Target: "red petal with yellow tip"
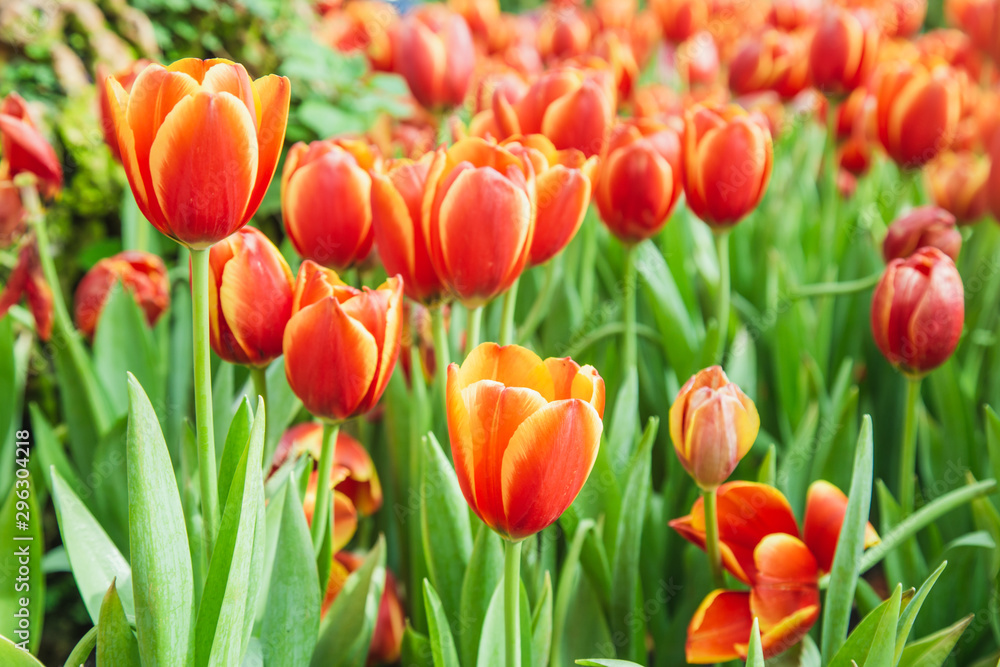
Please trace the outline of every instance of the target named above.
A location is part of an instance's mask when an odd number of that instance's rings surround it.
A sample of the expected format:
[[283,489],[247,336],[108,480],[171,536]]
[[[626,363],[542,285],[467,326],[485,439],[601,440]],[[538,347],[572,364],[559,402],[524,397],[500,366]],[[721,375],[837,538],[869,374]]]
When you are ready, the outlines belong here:
[[290,84],[287,78],[274,75],[269,75],[253,81],[254,97],[259,107],[255,111],[257,130],[257,141],[259,153],[256,180],[244,216],[244,222],[248,221],[256,212],[271,182],[279,160],[284,141],[290,102]]
[[[842,525],[847,508],[848,498],[839,488],[824,480],[817,480],[808,489],[803,529],[803,540],[814,556],[821,571],[828,572],[832,565]],[[872,524],[867,523],[865,535],[865,549],[881,541]]]
[[746,644],[752,631],[753,619],[750,608],[750,594],[746,592],[728,591],[720,589],[709,594],[694,613],[688,627],[685,651],[687,662],[693,664],[711,664],[727,662],[741,657],[736,645]]
[[579,169],[571,169],[559,164],[537,175],[536,191],[537,195],[537,217],[530,252],[530,263],[534,265],[541,264],[552,258],[570,242],[582,224],[591,195],[591,182]]
[[456,374],[455,390],[460,391],[478,380],[492,380],[509,387],[524,387],[534,389],[548,402],[556,399],[552,375],[546,364],[534,353],[523,347],[515,345],[501,346],[490,341],[479,345],[470,353]]
[[[757,573],[751,594],[751,608],[760,621],[762,628],[767,629],[779,625],[786,618],[807,607],[819,607],[818,577],[819,573],[815,559],[807,546],[796,537],[783,533],[774,533],[763,538],[754,550],[754,559]],[[809,631],[807,626],[802,632]]]
[[552,102],[545,111],[540,131],[551,139],[558,149],[576,148],[588,156],[600,154],[605,142],[605,135],[614,115],[613,103],[598,84],[592,81],[585,81],[579,89]]

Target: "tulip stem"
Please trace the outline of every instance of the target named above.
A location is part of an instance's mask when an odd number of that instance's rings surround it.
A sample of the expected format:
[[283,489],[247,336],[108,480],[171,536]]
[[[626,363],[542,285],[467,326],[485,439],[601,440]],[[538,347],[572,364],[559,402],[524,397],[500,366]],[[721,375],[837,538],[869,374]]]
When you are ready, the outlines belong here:
[[216,461],[214,436],[212,383],[209,338],[209,263],[210,249],[192,249],[190,253],[192,269],[194,377],[200,486],[206,548],[210,560],[219,522]]
[[724,357],[728,337],[731,293],[729,238],[729,230],[715,233],[715,239],[720,275],[717,299],[718,307],[716,315],[719,329],[717,346],[714,358],[716,362],[721,365]]
[[314,550],[317,555],[321,553],[323,540],[332,538],[327,531],[328,524],[332,523],[331,494],[330,481],[336,450],[337,439],[339,434],[340,424],[336,423],[324,423],[321,453],[317,475],[316,498],[311,526],[311,532]]
[[525,342],[534,334],[542,320],[551,301],[552,293],[555,282],[556,266],[559,257],[550,260],[545,266],[544,281],[538,293],[526,318],[517,332],[517,339],[519,343]]
[[51,255],[45,219],[35,183],[31,181],[30,185],[22,185],[19,189],[23,205],[28,214],[28,219],[35,233],[39,259],[45,279],[48,283],[53,295],[54,315],[55,324],[61,331],[65,335],[74,333],[74,328],[60,285],[58,273]]
[[479,343],[482,318],[482,307],[476,307],[467,309],[467,316],[466,339],[465,352],[467,356]]
[[716,589],[723,588],[725,584],[722,567],[722,561],[719,540],[718,515],[717,508],[717,489],[708,490],[702,489],[706,529],[706,553],[708,557],[713,584]]
[[265,406],[268,406],[267,384],[267,380],[266,376],[267,372],[267,367],[250,367],[250,374],[255,394],[263,400]]
[[504,296],[499,342],[503,346],[516,342],[514,339],[515,333],[515,324],[514,319],[518,289],[520,278],[517,278],[508,289]]
[[900,466],[899,503],[905,515],[912,512],[914,508],[914,498],[916,455],[916,412],[920,394],[921,379],[917,378],[908,378],[904,418]]
[[435,361],[434,390],[434,400],[439,408],[444,405],[447,374],[447,368],[451,361],[450,348],[448,334],[445,324],[444,305],[441,304],[431,308],[431,315],[434,343]]
[[521,661],[520,631],[519,624],[520,576],[521,542],[514,542],[506,541],[505,546],[505,594],[504,598],[505,606],[505,651],[507,667],[520,667]]
[[628,245],[625,250],[623,319],[624,323],[624,337],[622,357],[625,370],[637,367],[636,300],[636,269],[635,262],[636,250],[634,245]]

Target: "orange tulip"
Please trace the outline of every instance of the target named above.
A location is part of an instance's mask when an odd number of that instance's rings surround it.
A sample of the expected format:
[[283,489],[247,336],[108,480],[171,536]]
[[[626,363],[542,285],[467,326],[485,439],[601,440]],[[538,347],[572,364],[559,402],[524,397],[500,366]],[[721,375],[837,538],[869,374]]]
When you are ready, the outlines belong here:
[[325,15],[318,31],[321,40],[341,52],[346,53],[363,52],[375,71],[391,71],[393,62],[392,40],[390,34],[398,19],[395,8],[389,3],[378,0],[352,0],[341,7]]
[[809,58],[812,81],[817,88],[832,95],[845,95],[866,83],[877,62],[880,35],[875,20],[865,11],[852,12],[834,7],[827,10],[821,20],[814,35]]
[[333,271],[306,260],[300,268],[295,285],[291,317],[285,329],[283,343],[286,374],[290,387],[312,414],[323,419],[342,420],[365,413],[375,405],[386,388],[398,354],[401,334],[402,286],[400,277],[391,277],[377,289],[358,290],[343,283]]
[[[803,527],[803,541],[815,556],[821,572],[829,572],[832,566],[840,531],[849,499],[839,488],[824,480],[817,480],[811,484],[808,490]],[[881,538],[869,522],[866,526],[864,545],[867,548],[879,543]]]
[[394,69],[405,78],[413,95],[421,104],[429,109],[461,105],[463,101],[472,76],[475,60],[475,51],[470,31],[464,19],[441,4],[424,4],[410,11],[399,23],[394,44]]
[[489,45],[491,34],[496,31],[501,15],[499,0],[448,0],[448,7],[463,17],[467,24],[472,34],[480,45]]
[[424,235],[428,242],[432,265],[449,291],[466,305],[472,307],[482,305],[504,291],[517,279],[529,259],[536,218],[535,176],[529,163],[505,148],[478,138],[467,138],[436,152],[429,173],[423,211]]
[[170,304],[169,280],[165,266],[161,258],[150,253],[138,251],[125,251],[99,261],[87,272],[77,287],[74,300],[74,318],[76,326],[87,339],[93,338],[100,316],[114,286],[118,282],[130,294],[143,312],[150,327],[154,326]]
[[289,151],[282,174],[282,211],[285,229],[299,256],[337,270],[343,270],[366,258],[372,247],[373,238],[370,170],[379,168],[381,160],[374,148],[362,140],[342,138],[294,144]]
[[541,17],[538,30],[538,50],[544,60],[551,61],[556,61],[581,55],[585,52],[591,40],[591,29],[581,10],[570,8],[560,8],[547,10]]
[[683,42],[707,26],[709,18],[709,3],[705,0],[652,0],[651,7],[656,13],[662,27],[664,37],[668,40],[677,43]]
[[453,363],[448,367],[447,392],[448,427],[457,476],[465,498],[478,517],[507,540],[518,541],[535,534],[556,521],[576,497],[590,473],[597,456],[601,433],[605,394],[604,382],[592,366],[580,367],[569,358],[541,360],[535,353],[515,345],[501,347],[493,343],[483,343],[473,350],[461,366]]
[[271,181],[282,148],[289,107],[290,88],[287,78],[270,75],[252,82],[242,65],[219,59],[203,61],[191,58],[178,61],[165,68],[156,64],[148,65],[136,78],[129,92],[112,76],[105,83],[123,164],[140,210],[160,232],[193,249],[204,249],[227,237],[246,224],[255,213]]
[[[98,94],[98,109],[105,142],[117,162],[122,162],[110,99],[107,95]],[[109,76],[113,76],[126,92],[130,92],[136,78],[152,61],[144,59],[139,59],[126,68],[113,74],[109,73],[103,65],[98,65],[96,77],[99,82],[105,81]]]
[[638,8],[638,0],[594,0],[593,5],[594,15],[601,29],[607,30],[612,29],[628,29],[635,22]]
[[880,140],[887,153],[901,166],[907,168],[920,168],[949,147],[955,139],[961,114],[961,89],[950,68],[942,66],[929,69],[918,63],[897,61],[883,65],[878,74],[876,86],[878,131]]
[[656,234],[666,223],[682,192],[681,177],[681,144],[679,134],[669,126],[648,119],[621,123],[613,130],[608,148],[603,158],[596,190],[596,202],[601,218],[613,234],[625,243],[637,243]]
[[772,168],[773,150],[771,135],[762,118],[747,113],[739,107],[732,105],[724,108],[699,108],[687,112],[685,118],[683,183],[688,205],[697,216],[711,226],[721,228],[732,226],[752,211],[760,203],[769,182]]
[[936,247],[955,261],[961,248],[962,239],[960,234],[956,229],[956,218],[944,209],[931,206],[925,206],[914,209],[891,224],[883,243],[883,257],[887,263],[897,258],[906,259],[919,249],[925,247]]
[[770,13],[768,17],[769,23],[782,30],[791,31],[814,24],[818,21],[820,13],[820,0],[772,0]]
[[[391,570],[385,569],[385,582],[367,658],[367,665],[394,664],[399,660],[406,623],[395,577]],[[349,575],[359,569],[364,561],[361,557],[343,550],[334,557],[329,579],[320,614],[325,615],[341,590]]]
[[259,367],[265,366],[281,355],[284,329],[291,315],[294,279],[288,264],[270,240],[256,228],[246,227],[226,239],[214,245],[210,251],[209,295],[210,341],[212,348],[220,358],[231,363]]
[[63,176],[61,165],[52,147],[37,130],[32,120],[25,100],[14,91],[0,102],[0,153],[3,159],[0,165],[0,174],[12,178],[22,172],[32,173],[37,177],[40,192],[47,197],[52,197],[61,189]]
[[51,336],[54,314],[54,298],[51,288],[45,279],[39,259],[36,241],[31,237],[20,249],[17,263],[9,276],[6,284],[0,294],[0,318],[4,317],[12,306],[20,302],[22,297],[25,297],[35,322],[35,328],[41,340],[48,341]]
[[964,322],[964,291],[961,277],[952,260],[937,248],[923,247],[905,259],[897,258],[890,262],[873,294],[871,308],[871,326],[874,339],[882,353],[891,364],[907,375],[920,377],[943,363],[951,356],[961,335]]
[[607,62],[611,67],[616,85],[617,94],[622,99],[628,99],[634,86],[639,79],[640,69],[631,42],[627,37],[613,31],[604,31],[596,36],[590,45],[589,53]]

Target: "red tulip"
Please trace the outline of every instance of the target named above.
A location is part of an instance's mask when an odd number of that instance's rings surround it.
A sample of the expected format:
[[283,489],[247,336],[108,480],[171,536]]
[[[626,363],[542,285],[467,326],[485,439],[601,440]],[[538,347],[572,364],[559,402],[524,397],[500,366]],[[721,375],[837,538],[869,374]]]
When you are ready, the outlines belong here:
[[664,36],[667,40],[677,43],[683,42],[707,26],[709,19],[709,2],[705,0],[652,0],[651,5],[660,21]]
[[[110,99],[107,95],[98,94],[98,109],[105,142],[115,159],[120,162],[122,161]],[[113,76],[125,91],[129,93],[139,73],[152,62],[143,58],[135,61],[128,67],[113,74],[109,73],[103,65],[98,65],[96,77],[98,82],[106,81],[109,76]]]
[[486,342],[473,350],[461,366],[453,363],[448,367],[447,394],[448,425],[453,458],[460,486],[470,507],[488,526],[507,539],[517,542],[538,532],[557,520],[579,493],[596,460],[601,435],[605,393],[604,382],[592,366],[580,367],[569,358],[542,360],[529,350],[515,345],[503,347]]
[[38,179],[40,192],[48,197],[52,197],[61,189],[63,177],[62,168],[53,148],[36,129],[30,116],[27,104],[23,98],[14,91],[0,102],[0,151],[7,176],[13,177],[23,172],[34,174]]
[[[710,33],[703,30],[677,45],[673,58],[674,65],[680,78],[691,87],[714,85],[718,79],[720,65],[718,48]],[[668,49],[662,52],[669,55]]]
[[[387,569],[385,575],[385,582],[367,658],[367,665],[394,664],[399,660],[406,623],[394,573]],[[322,605],[321,612],[324,616],[341,590],[349,575],[359,569],[364,561],[361,557],[346,551],[340,551],[334,558],[326,591]]]
[[12,181],[0,181],[0,248],[7,248],[20,238],[24,232],[27,214],[22,205],[19,191]]
[[22,297],[26,297],[28,305],[35,321],[35,328],[41,340],[48,341],[51,336],[54,313],[54,298],[51,288],[45,279],[39,259],[36,242],[33,238],[22,245],[17,262],[0,295],[0,318],[4,317],[12,306],[20,302]]
[[568,8],[561,8],[547,11],[542,15],[538,30],[538,51],[546,61],[556,61],[581,55],[585,52],[591,40],[591,28],[580,10]]
[[819,19],[821,5],[819,0],[772,0],[769,21],[773,25],[781,30],[791,31],[811,25]]
[[291,318],[285,329],[283,343],[286,374],[290,387],[311,413],[320,418],[340,421],[367,412],[377,403],[387,385],[398,354],[401,334],[402,286],[399,276],[390,278],[380,288],[359,290],[344,284],[333,271],[306,260],[301,266],[296,280]]
[[76,289],[74,301],[74,318],[76,326],[86,338],[92,339],[102,312],[113,288],[118,283],[129,293],[143,312],[147,323],[152,328],[170,304],[170,286],[166,268],[161,258],[150,253],[139,251],[125,251],[99,261],[85,275]]
[[162,233],[191,248],[204,249],[232,234],[246,224],[258,208],[272,178],[282,148],[289,107],[289,81],[273,74],[252,82],[242,65],[219,59],[203,61],[191,58],[177,61],[166,68],[156,64],[148,65],[136,78],[129,92],[112,76],[105,83],[125,171],[139,207],[146,218]]
[[852,12],[834,7],[826,10],[813,38],[809,59],[812,79],[815,86],[825,92],[835,95],[845,95],[866,83],[877,62],[880,35],[877,26],[871,15],[863,11]]
[[906,259],[923,247],[935,247],[955,261],[961,248],[962,238],[956,227],[956,218],[946,210],[932,206],[926,206],[914,209],[891,224],[883,243],[883,257],[887,263],[898,258]]
[[463,101],[471,79],[475,62],[475,51],[470,31],[464,19],[441,4],[425,4],[411,10],[399,23],[394,44],[394,69],[405,78],[414,97],[428,109],[461,105]]
[[729,76],[729,88],[737,95],[772,90],[787,99],[792,99],[809,86],[808,45],[803,36],[786,33],[776,30],[768,30],[757,38],[745,41],[730,63]]

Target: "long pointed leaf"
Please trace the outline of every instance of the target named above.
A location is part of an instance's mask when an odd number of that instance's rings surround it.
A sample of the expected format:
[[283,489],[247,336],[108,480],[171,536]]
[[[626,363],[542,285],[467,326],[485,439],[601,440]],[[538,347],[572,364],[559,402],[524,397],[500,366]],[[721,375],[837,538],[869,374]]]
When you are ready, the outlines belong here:
[[136,638],[128,622],[114,582],[109,587],[101,606],[96,643],[97,665],[113,665],[117,667],[140,667],[139,650]]

